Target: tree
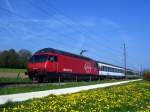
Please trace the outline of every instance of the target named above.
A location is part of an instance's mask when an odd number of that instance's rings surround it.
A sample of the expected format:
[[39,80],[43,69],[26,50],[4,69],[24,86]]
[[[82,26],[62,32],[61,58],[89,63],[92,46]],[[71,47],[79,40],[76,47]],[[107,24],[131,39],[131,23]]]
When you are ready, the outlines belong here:
[[19,57],[19,62],[20,66],[19,64],[20,68],[25,68],[29,59],[30,59],[32,54],[31,53],[30,51],[25,49],[21,49],[18,53]]
[[8,62],[8,67],[11,68],[17,68],[19,64],[19,58],[18,60],[19,56],[15,50],[14,49],[10,49],[8,52],[8,60],[7,58]]
[[149,80],[150,82],[150,70],[144,70],[143,75],[143,77],[145,80]]
[[0,67],[8,67],[8,51],[6,50],[0,53]]
[[18,53],[13,49],[9,49],[11,50],[7,50],[0,52],[0,67],[5,68],[25,68],[27,63],[31,56],[31,52],[30,51],[25,49],[21,49]]

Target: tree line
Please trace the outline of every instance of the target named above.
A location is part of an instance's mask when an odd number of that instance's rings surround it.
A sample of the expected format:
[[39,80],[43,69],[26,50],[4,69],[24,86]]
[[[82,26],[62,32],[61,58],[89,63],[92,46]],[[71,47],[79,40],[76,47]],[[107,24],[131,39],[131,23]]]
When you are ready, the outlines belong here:
[[9,50],[5,50],[0,52],[0,68],[26,68],[27,63],[30,58],[32,54],[29,50],[23,49],[22,49],[17,52],[16,53],[15,49],[11,49]]

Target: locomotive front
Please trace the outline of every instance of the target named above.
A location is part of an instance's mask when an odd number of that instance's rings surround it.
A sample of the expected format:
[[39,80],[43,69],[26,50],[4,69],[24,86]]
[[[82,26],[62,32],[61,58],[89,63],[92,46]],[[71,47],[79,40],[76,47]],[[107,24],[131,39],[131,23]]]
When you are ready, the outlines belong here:
[[28,75],[30,79],[34,81],[43,82],[44,78],[46,77],[48,72],[52,72],[53,70],[53,65],[56,60],[56,56],[49,54],[43,53],[39,53],[41,54],[34,54],[29,61],[27,67]]

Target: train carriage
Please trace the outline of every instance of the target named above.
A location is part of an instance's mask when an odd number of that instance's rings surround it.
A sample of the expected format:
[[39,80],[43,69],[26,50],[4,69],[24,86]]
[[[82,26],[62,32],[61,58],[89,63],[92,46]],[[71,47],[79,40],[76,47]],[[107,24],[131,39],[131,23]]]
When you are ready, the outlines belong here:
[[98,65],[99,75],[100,75],[102,79],[107,78],[125,78],[124,69],[125,68],[114,65],[102,62],[98,61],[97,60]]
[[137,77],[137,75],[136,71],[134,71],[130,69],[126,69],[126,77],[125,74],[125,69],[126,68],[115,65],[99,61],[97,61],[98,67],[99,75],[101,78],[102,79],[110,78],[109,79],[111,78],[120,79],[127,77],[128,78],[133,78]]

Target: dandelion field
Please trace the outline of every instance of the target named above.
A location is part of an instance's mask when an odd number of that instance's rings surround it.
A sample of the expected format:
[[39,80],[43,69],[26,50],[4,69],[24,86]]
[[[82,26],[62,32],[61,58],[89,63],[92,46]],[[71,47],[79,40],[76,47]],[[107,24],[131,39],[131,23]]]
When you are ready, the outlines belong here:
[[58,96],[52,95],[42,98],[30,100],[24,102],[18,103],[10,103],[0,106],[0,111],[5,112],[128,112],[149,112],[150,110],[150,82],[148,81],[136,81],[138,82],[134,82],[122,85],[104,88],[91,90],[87,91],[83,91],[78,93],[63,95]]

